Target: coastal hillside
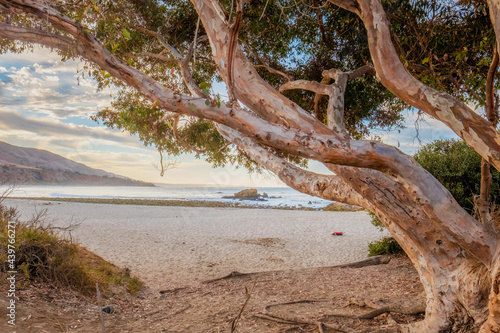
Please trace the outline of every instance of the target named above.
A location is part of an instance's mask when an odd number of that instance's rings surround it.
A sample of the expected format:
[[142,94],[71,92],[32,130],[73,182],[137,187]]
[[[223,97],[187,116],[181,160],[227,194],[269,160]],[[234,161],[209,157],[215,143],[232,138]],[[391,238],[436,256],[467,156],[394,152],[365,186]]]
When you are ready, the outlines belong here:
[[115,186],[153,186],[153,184],[134,180],[101,170],[89,167],[84,164],[76,162],[45,150],[15,146],[2,141],[0,141],[0,182],[10,184],[22,185],[31,184],[85,185]]

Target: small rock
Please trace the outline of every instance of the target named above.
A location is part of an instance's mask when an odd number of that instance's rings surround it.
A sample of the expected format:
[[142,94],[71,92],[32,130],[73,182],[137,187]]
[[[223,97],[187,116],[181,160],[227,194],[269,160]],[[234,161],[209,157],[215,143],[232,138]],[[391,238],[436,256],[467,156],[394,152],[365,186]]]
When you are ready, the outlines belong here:
[[107,306],[103,308],[102,307],[102,312],[109,314],[111,314],[115,312],[115,308],[114,305],[109,305]]

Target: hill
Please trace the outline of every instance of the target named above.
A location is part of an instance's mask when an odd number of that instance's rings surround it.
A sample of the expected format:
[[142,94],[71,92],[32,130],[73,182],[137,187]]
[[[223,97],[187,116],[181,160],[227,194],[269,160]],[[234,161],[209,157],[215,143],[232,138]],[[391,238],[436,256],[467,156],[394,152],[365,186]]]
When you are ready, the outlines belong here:
[[4,142],[0,141],[0,182],[19,185],[34,184],[47,185],[47,184],[70,185],[129,186],[154,186],[153,184],[135,180],[98,169],[92,168],[81,163],[76,162],[45,150],[15,146]]

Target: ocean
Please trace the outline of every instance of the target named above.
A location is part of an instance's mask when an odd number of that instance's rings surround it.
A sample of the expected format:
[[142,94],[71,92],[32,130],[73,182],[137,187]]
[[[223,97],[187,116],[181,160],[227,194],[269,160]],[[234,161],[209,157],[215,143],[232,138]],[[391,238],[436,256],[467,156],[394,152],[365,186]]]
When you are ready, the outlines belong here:
[[[212,185],[189,185],[155,184],[155,187],[136,187],[114,186],[55,186],[51,185],[21,186],[16,186],[10,197],[43,197],[66,198],[127,198],[142,199],[175,200],[201,200],[227,202],[240,202],[246,205],[250,205],[274,207],[299,207],[322,208],[332,202],[330,201],[307,195],[288,187],[258,187],[257,189],[260,194],[267,193],[269,197],[266,201],[256,201],[246,200],[242,201],[231,199],[223,199],[222,196],[229,196],[249,187],[223,187]],[[4,185],[0,190],[6,188]]]

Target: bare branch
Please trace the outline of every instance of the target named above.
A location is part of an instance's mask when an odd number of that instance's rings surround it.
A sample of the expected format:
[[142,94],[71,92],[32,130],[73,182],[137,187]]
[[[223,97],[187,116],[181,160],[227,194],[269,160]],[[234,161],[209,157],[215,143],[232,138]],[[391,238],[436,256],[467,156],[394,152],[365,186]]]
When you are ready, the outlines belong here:
[[[300,128],[307,132],[313,132],[325,134],[332,132],[329,129],[307,112],[275,90],[271,90],[269,84],[260,77],[252,64],[241,50],[237,48],[235,56],[233,60],[234,64],[234,88],[237,99],[261,118],[270,122]],[[228,83],[227,48],[227,42],[230,37],[230,31],[224,20],[219,20],[217,10],[222,10],[215,0],[191,0],[200,16],[209,37],[212,48],[212,52],[214,60],[218,67],[218,72],[226,83]],[[264,93],[269,98],[262,98]]]
[[493,58],[488,71],[486,85],[486,101],[485,105],[486,113],[487,118],[493,126],[497,127],[499,119],[498,110],[499,109],[495,109],[495,90],[496,90],[494,85],[495,77],[497,73],[500,60],[499,53],[497,47],[495,46]]
[[202,42],[208,40],[208,36],[204,35],[206,36],[201,36],[195,39],[191,45],[188,51],[184,57],[184,58],[183,62],[188,63],[193,56],[194,58],[195,51],[197,44]]
[[0,23],[0,37],[12,40],[17,40],[29,43],[34,43],[43,45],[49,48],[58,49],[69,53],[74,56],[79,55],[82,51],[82,45],[77,41],[69,37],[54,33],[50,33],[37,29],[26,27],[15,26],[7,23]]
[[280,86],[279,91],[282,92],[288,90],[299,89],[311,91],[317,94],[326,95],[330,95],[331,91],[330,86],[315,81],[301,80],[297,80],[295,81],[291,81],[284,84]]
[[280,75],[284,77],[289,81],[293,81],[293,77],[290,75],[278,70],[273,68],[266,64],[262,58],[245,42],[242,43],[244,44],[246,49],[250,51],[255,58],[261,63],[261,65],[257,65],[254,67],[262,67],[269,71],[271,73]]
[[132,58],[137,59],[147,57],[149,57],[157,59],[167,63],[173,64],[180,65],[180,60],[160,54],[148,52],[144,52],[140,53],[123,53],[123,56]]
[[350,11],[355,13],[359,13],[360,11],[357,1],[353,0],[328,0],[329,2],[338,6],[342,8]]
[[[318,117],[319,111],[319,104],[321,100],[322,97],[326,95],[316,93],[314,100],[314,112],[316,116],[317,117]],[[328,85],[330,82],[331,80],[332,79],[323,77],[321,84]],[[322,119],[319,120],[322,121]]]
[[346,75],[348,81],[355,79],[367,74],[375,75],[375,71],[374,67],[370,64],[366,65],[358,68],[352,71],[346,72],[341,71],[338,69],[332,69],[323,71],[322,74],[323,77],[332,79],[337,80],[340,75]]
[[[479,212],[479,215],[483,223],[491,230],[495,230],[495,223],[491,217],[490,210],[491,203],[490,196],[490,192],[492,180],[491,165],[482,157],[481,164],[481,176],[480,193],[479,197],[476,201],[476,205]],[[499,53],[497,47],[495,45],[493,58],[488,73],[486,83],[486,104],[485,102],[486,117],[491,124],[496,127],[498,123],[498,109],[495,104],[495,100],[496,90],[494,86],[495,77],[497,73],[499,64]]]
[[150,36],[157,38],[160,42],[168,51],[172,56],[178,60],[180,60],[183,58],[181,53],[178,52],[176,48],[175,48],[167,42],[166,41],[159,33],[137,26],[132,26],[131,28],[138,31]]

